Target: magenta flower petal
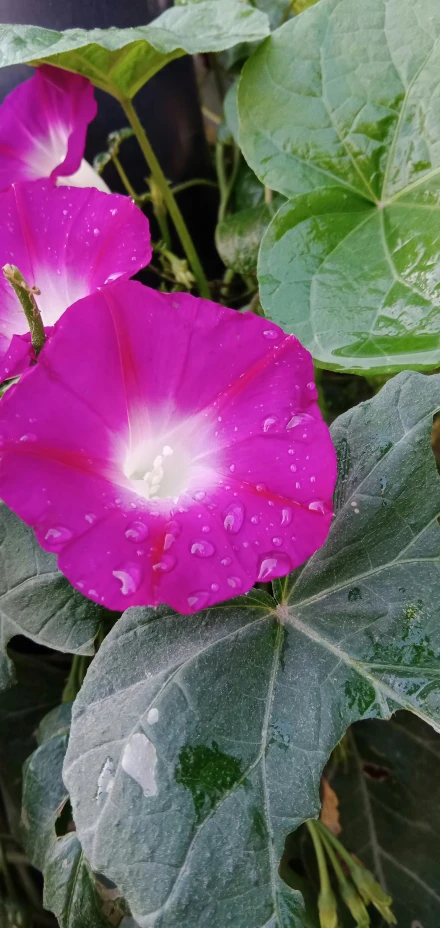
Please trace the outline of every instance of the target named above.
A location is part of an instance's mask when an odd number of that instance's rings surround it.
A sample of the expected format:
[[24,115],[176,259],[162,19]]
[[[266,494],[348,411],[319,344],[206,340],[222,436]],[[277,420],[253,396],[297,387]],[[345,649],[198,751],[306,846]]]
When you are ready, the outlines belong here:
[[118,283],[70,307],[57,324],[37,363],[3,399],[0,408],[0,494],[22,519],[34,527],[41,546],[59,554],[59,566],[75,587],[112,609],[121,610],[133,605],[166,603],[185,614],[248,591],[258,579],[264,581],[289,573],[324,543],[332,518],[331,498],[336,478],[335,452],[317,406],[311,358],[294,336],[286,336],[279,328],[251,314],[242,314],[186,294],[161,294],[133,282]]
[[84,152],[87,126],[95,117],[97,110],[93,87],[87,79],[51,66],[40,66],[30,79],[22,83],[7,96],[0,108],[0,190],[7,189],[11,183],[74,174],[79,168]]
[[[57,188],[44,181],[14,185],[0,196],[0,211],[2,218],[0,229],[0,268],[9,263],[16,265],[31,286],[37,286],[42,294],[36,298],[45,326],[52,326],[68,306],[79,299],[118,279],[127,279],[147,264],[151,258],[149,223],[141,211],[126,197],[99,192],[92,188]],[[27,366],[28,344],[21,347],[17,339],[12,349],[11,338],[28,332],[26,319],[15,293],[0,273],[0,381],[16,375]]]

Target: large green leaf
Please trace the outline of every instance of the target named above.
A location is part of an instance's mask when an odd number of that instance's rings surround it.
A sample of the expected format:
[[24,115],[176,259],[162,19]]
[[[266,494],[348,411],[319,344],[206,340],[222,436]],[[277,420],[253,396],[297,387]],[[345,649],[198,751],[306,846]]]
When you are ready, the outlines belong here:
[[122,29],[113,28],[88,30],[74,29],[59,32],[34,26],[6,25],[0,27],[1,66],[22,63],[40,64],[46,62],[86,76],[95,85],[107,91],[119,99],[131,99],[150,78],[170,61],[186,53],[213,52],[224,50],[244,41],[259,41],[269,34],[269,22],[264,14],[236,0],[222,0],[221,5],[213,0],[206,0],[199,4],[169,9],[147,26]]
[[22,834],[30,860],[44,875],[44,906],[56,914],[60,928],[82,928],[86,925],[95,928],[110,928],[108,918],[114,906],[100,894],[99,886],[85,860],[79,840],[74,831],[57,838],[56,824],[68,800],[68,794],[62,780],[62,766],[66,749],[70,720],[70,705],[62,705],[55,710],[43,721],[39,731],[40,745],[25,765],[22,818]]
[[437,0],[324,0],[286,24],[258,48],[245,67],[239,89],[240,141],[246,158],[263,183],[293,199],[276,215],[262,245],[259,270],[261,299],[268,315],[301,338],[321,366],[338,369],[395,371],[403,367],[430,368],[440,363],[440,241],[438,218],[440,203],[440,122],[437,93],[440,58],[440,6]]
[[330,753],[350,723],[363,717],[388,717],[397,707],[407,707],[440,728],[440,628],[438,612],[440,481],[430,449],[432,415],[440,407],[440,378],[406,373],[391,381],[377,397],[336,420],[333,433],[340,455],[337,514],[328,542],[304,569],[278,585],[279,603],[258,592],[193,616],[178,616],[167,610],[129,609],[102,644],[76,701],[64,773],[81,842],[93,868],[117,882],[142,928],[222,928],[229,924],[247,928],[297,928],[305,923],[300,895],[282,883],[277,871],[287,833],[318,812],[320,775]]
[[347,764],[337,769],[330,779],[339,796],[343,840],[346,847],[359,856],[376,874],[393,898],[393,907],[399,928],[421,925],[425,928],[438,928],[440,921],[440,874],[438,865],[440,847],[440,736],[418,719],[407,713],[398,713],[392,721],[385,723],[373,720],[357,724],[351,731]]
[[5,650],[10,639],[17,635],[23,635],[42,645],[66,652],[88,655],[93,654],[93,640],[98,630],[102,608],[75,591],[57,568],[56,556],[43,551],[36,542],[33,531],[26,526],[4,505],[0,503],[0,692],[8,687],[14,680],[13,666]]

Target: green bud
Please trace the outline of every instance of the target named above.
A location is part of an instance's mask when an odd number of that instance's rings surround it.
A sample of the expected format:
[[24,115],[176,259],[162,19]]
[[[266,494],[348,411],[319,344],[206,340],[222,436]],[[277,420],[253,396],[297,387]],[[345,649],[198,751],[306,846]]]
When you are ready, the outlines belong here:
[[355,921],[358,928],[367,928],[370,924],[370,918],[366,907],[360,896],[353,885],[348,881],[346,881],[340,885],[341,895],[344,901]]
[[392,901],[392,897],[385,893],[380,884],[376,881],[371,872],[354,861],[351,870],[351,876],[362,898],[366,904],[372,903],[388,924],[397,924],[396,919],[390,908]]
[[338,922],[336,900],[335,896],[330,887],[320,890],[318,901],[318,909],[321,928],[338,928]]

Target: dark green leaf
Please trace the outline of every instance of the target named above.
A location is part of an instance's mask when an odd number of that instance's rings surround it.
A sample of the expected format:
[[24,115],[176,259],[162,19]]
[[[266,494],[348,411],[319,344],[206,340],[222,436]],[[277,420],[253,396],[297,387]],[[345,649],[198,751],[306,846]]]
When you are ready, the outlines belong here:
[[229,216],[219,223],[216,229],[216,245],[219,253],[225,265],[236,272],[245,276],[256,273],[259,247],[263,236],[275,211],[275,206],[263,203],[259,206],[240,211]]
[[13,659],[17,680],[15,686],[0,694],[0,782],[3,804],[11,831],[17,838],[20,814],[22,790],[22,767],[24,762],[36,747],[35,732],[41,719],[51,708],[59,703],[65,680],[66,672],[44,657],[14,652]]
[[0,691],[7,688],[14,680],[13,666],[5,651],[8,642],[14,635],[24,635],[37,643],[60,651],[88,655],[93,654],[93,640],[98,630],[102,609],[74,590],[57,568],[55,556],[43,551],[36,542],[33,531],[22,523],[5,505],[0,503]]
[[398,713],[391,722],[368,721],[354,726],[350,734],[348,762],[348,770],[341,767],[334,771],[331,781],[338,794],[343,830],[341,837],[345,845],[370,867],[393,898],[393,909],[399,926],[421,925],[425,928],[438,928],[440,921],[440,877],[438,863],[440,850],[440,736],[423,722],[408,713]]
[[407,707],[440,728],[440,630],[438,619],[440,481],[430,449],[432,415],[440,406],[440,378],[406,373],[388,384],[376,398],[339,418],[332,430],[340,456],[337,514],[327,545],[302,570],[277,585],[280,604],[258,592],[193,616],[178,616],[167,610],[129,609],[103,643],[76,701],[64,775],[71,797],[78,832],[91,865],[119,885],[140,925],[158,928],[223,928],[228,924],[249,928],[302,928],[305,916],[299,894],[282,883],[277,872],[287,833],[318,812],[320,775],[333,747],[353,720],[369,717],[387,718],[396,708]]
[[44,905],[56,915],[61,928],[82,928],[86,925],[95,928],[109,928],[109,922],[106,916],[110,916],[113,906],[109,898],[105,899],[99,890],[98,885],[85,860],[79,840],[74,831],[57,838],[56,824],[68,800],[68,795],[62,780],[62,766],[66,749],[70,719],[70,705],[64,705],[55,710],[41,724],[39,734],[40,746],[30,758],[25,766],[22,819],[22,834],[30,861],[44,873]]
[[336,369],[395,371],[403,367],[430,368],[440,363],[440,292],[439,288],[440,244],[437,216],[440,204],[440,126],[436,96],[440,58],[440,5],[434,0],[322,0],[316,6],[287,23],[257,50],[244,68],[239,90],[240,140],[246,159],[265,185],[293,198],[276,216],[262,245],[259,272],[262,303],[270,317],[301,337],[320,365]]
[[59,32],[34,26],[6,25],[0,27],[0,45],[2,49],[1,66],[27,62],[33,64],[49,63],[86,76],[91,82],[119,99],[131,99],[149,79],[170,61],[186,53],[213,52],[229,48],[241,41],[260,41],[270,32],[267,16],[236,0],[222,0],[221,6],[213,0],[206,0],[199,4],[173,8],[166,11],[149,25],[135,28],[119,29],[115,28],[90,30],[76,29]]

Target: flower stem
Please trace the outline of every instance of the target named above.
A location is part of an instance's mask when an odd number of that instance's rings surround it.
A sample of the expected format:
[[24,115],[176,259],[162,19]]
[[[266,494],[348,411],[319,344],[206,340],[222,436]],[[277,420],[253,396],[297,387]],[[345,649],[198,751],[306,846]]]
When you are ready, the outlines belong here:
[[209,286],[196,250],[183,217],[142,125],[131,101],[127,99],[121,99],[120,102],[134,132],[149,167],[153,180],[160,190],[167,209],[172,219],[196,281],[201,296],[210,299],[210,293]]
[[220,201],[218,213],[218,222],[221,222],[225,217],[228,204],[235,182],[240,161],[240,151],[234,143],[233,158],[233,164],[229,178],[227,180],[224,161],[224,143],[218,142],[216,146],[216,151],[215,155],[216,167],[220,192]]
[[312,839],[316,856],[318,868],[320,884],[320,890],[318,900],[318,906],[321,928],[337,928],[338,923],[336,901],[330,882],[327,866],[326,858],[320,834],[315,821],[309,819],[306,824]]
[[111,156],[113,162],[116,168],[122,182],[126,189],[129,196],[136,202],[137,202],[139,198],[134,189],[121,163],[117,154],[112,153]]
[[30,329],[32,346],[36,356],[41,351],[46,339],[43,322],[35,298],[40,292],[36,287],[31,288],[27,283],[18,268],[10,264],[6,264],[3,268],[3,274],[5,278],[10,284],[17,296],[25,314]]

